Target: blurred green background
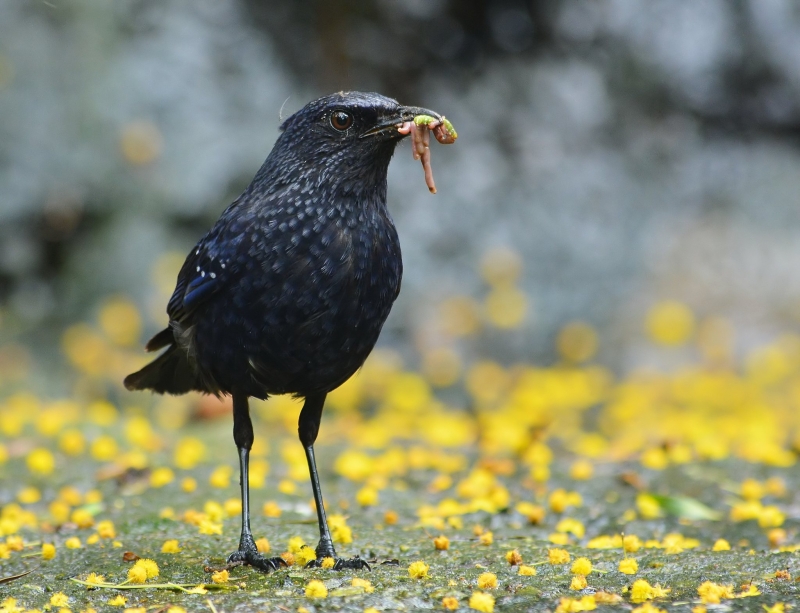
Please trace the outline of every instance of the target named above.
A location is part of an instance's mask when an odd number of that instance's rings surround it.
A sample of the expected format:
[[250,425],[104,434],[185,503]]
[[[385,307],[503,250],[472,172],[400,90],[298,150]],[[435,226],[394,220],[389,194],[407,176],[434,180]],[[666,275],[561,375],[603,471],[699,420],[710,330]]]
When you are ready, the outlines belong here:
[[340,89],[373,90],[442,112],[453,120],[460,134],[457,146],[433,150],[439,194],[430,196],[405,144],[390,168],[389,201],[403,243],[406,274],[403,291],[383,334],[382,344],[404,352],[452,347],[453,331],[471,318],[487,322],[493,332],[456,347],[461,357],[552,363],[559,331],[573,320],[588,322],[596,336],[598,359],[615,370],[680,364],[689,354],[654,350],[642,328],[651,307],[669,299],[688,307],[691,328],[724,334],[736,355],[797,329],[800,318],[800,150],[800,13],[792,0],[728,2],[724,0],[673,1],[365,0],[314,2],[235,0],[194,2],[11,1],[0,3],[0,363],[7,373],[27,362],[46,369],[66,325],[95,319],[108,295],[132,301],[143,317],[130,342],[135,345],[166,322],[164,309],[180,260],[224,208],[244,188],[273,145],[280,120],[316,96]]

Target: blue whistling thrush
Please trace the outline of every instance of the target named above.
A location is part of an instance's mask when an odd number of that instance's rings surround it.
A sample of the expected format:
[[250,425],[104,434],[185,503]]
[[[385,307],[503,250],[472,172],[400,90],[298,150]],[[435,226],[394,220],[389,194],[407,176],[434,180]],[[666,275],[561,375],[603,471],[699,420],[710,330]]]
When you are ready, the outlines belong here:
[[242,530],[238,549],[227,558],[229,563],[246,563],[266,571],[285,564],[281,558],[268,558],[258,553],[249,525],[248,460],[254,438],[247,398],[289,393],[304,399],[297,429],[307,457],[320,531],[316,565],[327,557],[335,558],[335,568],[370,568],[358,557],[346,560],[337,557],[327,523],[315,461],[314,448],[326,395],[347,380],[364,362],[374,346],[400,288],[402,267],[398,237],[386,204],[388,166],[397,144],[405,135],[397,129],[420,114],[442,117],[424,108],[401,106],[395,100],[373,93],[348,92],[330,95],[313,101],[284,122],[274,148],[250,184],[190,252],[179,273],[176,288],[168,304],[169,326],[146,343],[147,351],[166,349],[158,358],[124,380],[128,390],[148,389],[158,393],[182,394],[193,390],[217,395],[232,394],[234,440],[239,452],[242,505]]

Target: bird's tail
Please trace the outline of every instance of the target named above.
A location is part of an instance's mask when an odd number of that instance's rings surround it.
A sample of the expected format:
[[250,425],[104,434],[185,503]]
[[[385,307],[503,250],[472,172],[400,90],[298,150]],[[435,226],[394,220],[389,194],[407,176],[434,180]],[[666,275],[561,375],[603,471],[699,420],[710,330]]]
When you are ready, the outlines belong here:
[[143,390],[148,389],[157,393],[182,394],[192,391],[208,392],[189,363],[186,353],[177,346],[171,329],[167,328],[151,339],[146,346],[147,351],[151,351],[166,347],[166,351],[157,358],[138,371],[127,376],[124,380],[125,387],[129,390]]

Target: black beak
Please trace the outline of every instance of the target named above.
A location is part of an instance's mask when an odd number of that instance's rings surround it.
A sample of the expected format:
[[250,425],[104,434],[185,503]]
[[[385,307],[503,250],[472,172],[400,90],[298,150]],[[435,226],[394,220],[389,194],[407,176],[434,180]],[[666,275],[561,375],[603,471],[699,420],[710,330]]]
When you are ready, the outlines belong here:
[[422,107],[406,106],[401,106],[390,116],[382,118],[378,124],[360,136],[365,137],[394,131],[394,136],[401,138],[408,136],[397,133],[396,131],[405,121],[413,121],[414,117],[421,115],[429,115],[441,121],[442,117],[439,113]]

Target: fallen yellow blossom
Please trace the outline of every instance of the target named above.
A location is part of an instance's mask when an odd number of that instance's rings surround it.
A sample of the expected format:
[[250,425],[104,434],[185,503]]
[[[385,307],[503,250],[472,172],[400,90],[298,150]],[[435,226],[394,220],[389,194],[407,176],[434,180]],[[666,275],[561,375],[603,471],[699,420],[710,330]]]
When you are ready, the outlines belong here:
[[150,476],[150,485],[154,488],[160,488],[165,486],[173,481],[175,477],[174,472],[168,467],[160,467],[153,470]]
[[586,595],[579,599],[565,598],[561,598],[559,605],[556,609],[556,613],[580,613],[586,611],[591,611],[597,608],[595,599],[593,595]]
[[622,601],[622,597],[620,595],[603,591],[598,591],[593,595],[595,600],[597,604],[616,604]]
[[494,609],[495,601],[494,597],[490,594],[483,592],[473,592],[469,600],[469,607],[474,610],[484,613],[493,613]]
[[741,598],[761,595],[761,593],[757,586],[751,583],[746,586],[748,587],[743,587],[741,591],[735,595],[735,598]]
[[65,547],[69,549],[77,549],[82,547],[81,540],[77,537],[69,537],[64,543]]
[[29,470],[33,473],[44,475],[48,475],[52,473],[55,467],[55,459],[53,455],[48,449],[42,448],[37,448],[30,452],[25,459]]
[[96,527],[97,533],[101,538],[112,539],[116,537],[115,528],[113,522],[109,520],[103,520],[98,523]]
[[487,572],[480,575],[477,580],[477,584],[480,589],[491,589],[497,587],[497,576],[493,573]]
[[308,582],[305,588],[305,596],[308,598],[326,598],[328,594],[328,590],[323,582],[319,580],[312,580]]
[[50,601],[50,605],[54,607],[66,607],[69,601],[69,597],[62,592],[57,592],[51,596]]
[[365,593],[373,593],[375,588],[370,581],[362,578],[357,577],[352,579],[351,585],[354,587],[362,588]]
[[455,597],[449,596],[442,599],[442,607],[447,610],[457,610],[459,607],[459,602]]
[[585,528],[582,522],[573,518],[565,518],[558,522],[556,526],[556,531],[562,533],[570,533],[582,539],[585,534]]
[[433,543],[436,550],[448,550],[449,548],[450,542],[448,537],[444,535],[439,536],[434,538]]
[[316,553],[314,549],[304,544],[295,554],[295,561],[298,566],[305,567],[308,563],[317,559]]
[[430,566],[423,561],[416,561],[409,565],[408,570],[409,575],[411,578],[420,579],[426,577]]
[[717,539],[712,547],[712,551],[727,551],[731,549],[731,547],[728,541],[724,539]]
[[135,584],[142,584],[146,582],[147,578],[147,572],[145,568],[137,565],[135,565],[128,569],[127,576],[129,582]]
[[646,579],[640,579],[635,581],[631,588],[630,593],[631,602],[636,603],[641,603],[645,601],[666,596],[670,590],[661,588],[659,584],[652,586]]
[[570,553],[563,549],[549,549],[548,552],[548,562],[553,565],[558,564],[564,564],[569,563],[571,558]]
[[213,572],[211,578],[213,583],[217,584],[226,583],[230,580],[229,571],[224,569],[219,571]]
[[710,581],[706,581],[698,587],[698,594],[704,604],[719,604],[722,599],[729,599],[734,597],[733,586],[731,585],[722,585]]
[[586,588],[588,584],[585,575],[578,574],[573,576],[571,581],[570,588],[572,590],[578,591],[582,590]]
[[537,573],[535,567],[531,566],[524,565],[520,565],[518,570],[518,574],[522,576],[535,576]]
[[54,558],[56,554],[56,547],[52,544],[48,543],[44,543],[41,549],[41,553],[42,559],[46,560],[50,560]]
[[578,459],[570,466],[570,477],[575,480],[589,480],[593,475],[594,468],[591,462],[585,459]]
[[629,553],[635,553],[642,547],[642,543],[638,536],[634,534],[629,535],[625,535],[622,539],[622,545],[624,552]]
[[635,574],[638,570],[638,563],[636,559],[630,558],[625,558],[620,561],[618,568],[619,572],[630,575]]
[[136,561],[134,565],[142,568],[145,570],[147,578],[154,578],[159,576],[160,570],[157,564],[154,560],[145,558],[141,558]]
[[581,575],[589,575],[592,571],[592,564],[589,559],[584,557],[580,557],[575,560],[572,565],[571,569],[571,573]]
[[361,488],[356,494],[356,500],[359,505],[364,507],[378,505],[379,497],[379,492],[373,487],[368,485]]
[[11,535],[6,538],[6,545],[10,551],[22,551],[24,548],[24,540],[21,536],[17,535]]
[[177,539],[169,539],[164,542],[161,549],[162,553],[176,554],[182,552]]
[[89,586],[105,583],[105,576],[92,572],[86,577],[85,582],[91,585],[86,587],[88,589],[93,589]]
[[509,565],[513,566],[522,564],[522,556],[517,549],[506,552],[505,558]]

